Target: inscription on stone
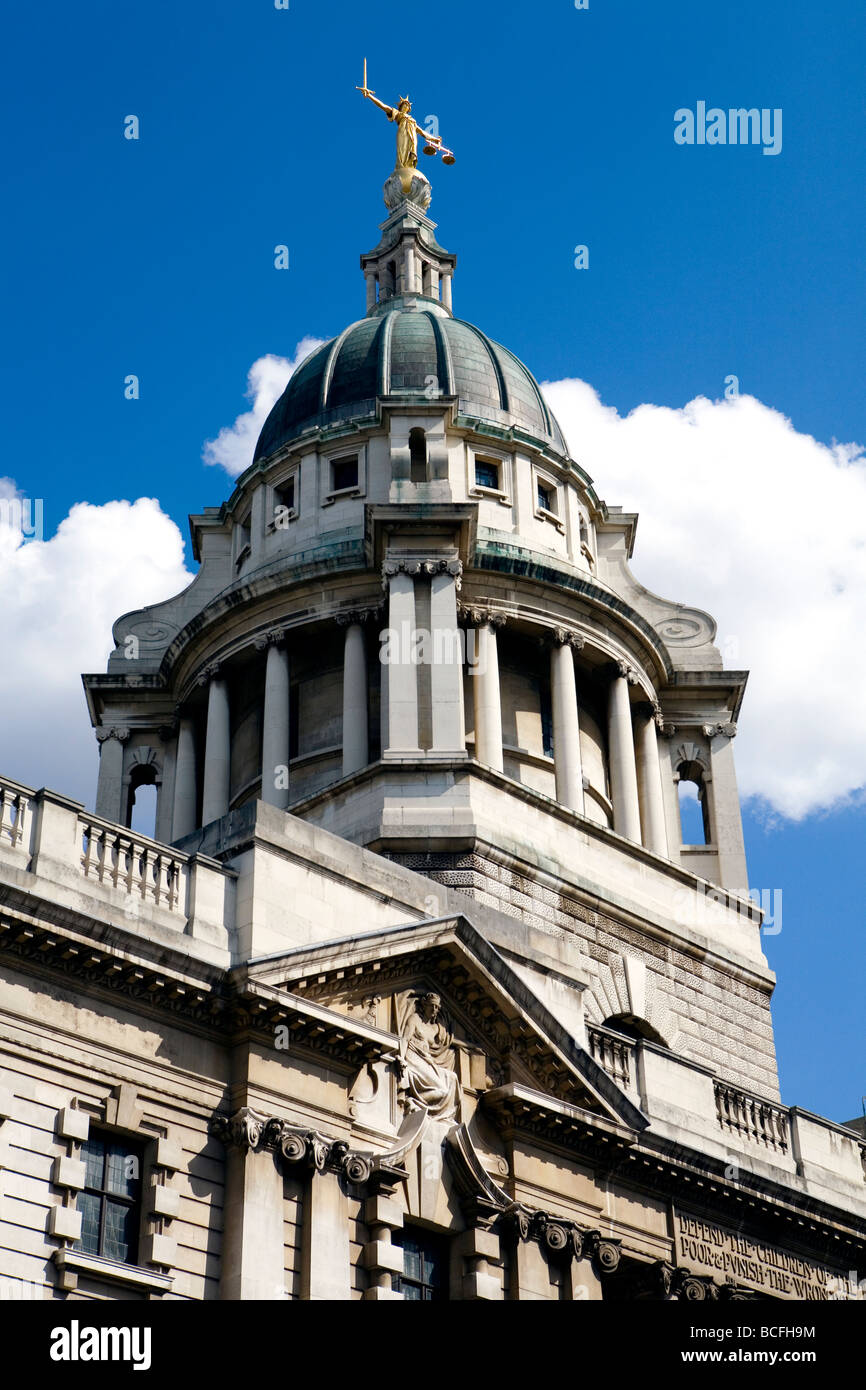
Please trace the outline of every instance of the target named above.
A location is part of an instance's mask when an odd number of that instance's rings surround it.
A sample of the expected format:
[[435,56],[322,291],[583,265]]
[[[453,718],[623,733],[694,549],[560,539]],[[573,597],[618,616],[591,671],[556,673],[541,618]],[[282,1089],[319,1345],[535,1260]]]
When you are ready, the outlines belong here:
[[773,1297],[813,1301],[825,1301],[837,1298],[841,1276],[837,1271],[682,1212],[674,1211],[677,1263],[695,1273],[712,1275],[719,1284],[730,1282],[752,1288]]

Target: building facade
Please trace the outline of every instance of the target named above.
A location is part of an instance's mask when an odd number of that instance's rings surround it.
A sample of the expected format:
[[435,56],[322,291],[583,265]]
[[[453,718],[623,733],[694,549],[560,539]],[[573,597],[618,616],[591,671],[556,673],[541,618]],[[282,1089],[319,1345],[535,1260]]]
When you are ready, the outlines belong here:
[[[96,812],[56,793],[0,780],[0,1278],[8,1298],[448,1300],[820,1299],[858,1297],[866,1262],[863,1135],[780,1102],[759,904],[750,899],[732,747],[747,673],[724,670],[709,615],[650,593],[630,571],[637,517],[605,504],[568,447],[531,372],[510,352],[453,313],[454,256],[437,242],[424,178],[389,178],[380,242],[362,257],[367,312],[300,365],[264,425],[252,462],[225,503],[190,518],[199,575],[180,596],[118,619],[107,672],[83,677],[100,753]],[[154,838],[130,829],[137,794],[156,786]]]

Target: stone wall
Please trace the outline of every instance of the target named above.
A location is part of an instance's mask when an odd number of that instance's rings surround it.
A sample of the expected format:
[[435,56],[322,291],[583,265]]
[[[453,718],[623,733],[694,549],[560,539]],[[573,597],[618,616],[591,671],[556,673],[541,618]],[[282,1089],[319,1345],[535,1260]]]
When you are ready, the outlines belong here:
[[[717,1070],[720,1076],[761,1095],[778,1100],[779,1088],[768,993],[742,978],[737,968],[657,938],[648,931],[638,930],[580,901],[561,886],[549,885],[527,867],[479,853],[393,854],[389,857],[488,906],[552,935],[577,935],[589,961],[595,963],[595,982],[584,995],[587,1022],[601,1023],[618,1014],[639,1013],[647,1019],[676,1053]],[[645,965],[644,1008],[634,1009],[624,961],[628,957]]]

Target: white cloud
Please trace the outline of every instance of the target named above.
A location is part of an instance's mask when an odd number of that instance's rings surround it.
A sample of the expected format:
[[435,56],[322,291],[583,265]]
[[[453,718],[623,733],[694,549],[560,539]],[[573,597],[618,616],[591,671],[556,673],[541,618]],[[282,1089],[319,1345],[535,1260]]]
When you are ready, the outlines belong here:
[[21,538],[19,495],[11,479],[0,479],[0,568],[3,578],[3,599],[0,605],[0,711],[0,773],[35,787],[45,785],[92,806],[98,767],[98,751],[87,712],[80,672],[104,671],[112,643],[111,631],[114,620],[126,611],[165,599],[186,587],[193,577],[185,568],[183,540],[179,529],[151,497],[96,505],[76,503],[49,540]]
[[202,456],[205,463],[222,467],[233,477],[240,475],[251,464],[258,436],[269,412],[282,393],[290,377],[304,359],[325,340],[306,335],[297,345],[294,357],[290,359],[268,354],[256,360],[249,370],[246,397],[253,402],[251,409],[238,415],[233,425],[223,427],[215,439],[205,442]]
[[866,784],[866,720],[863,716],[866,664],[866,463],[861,445],[826,445],[796,430],[786,417],[750,396],[716,402],[699,397],[678,410],[643,404],[624,417],[603,405],[594,389],[579,379],[544,384],[545,393],[565,432],[573,453],[608,501],[641,512],[632,569],[639,580],[661,595],[708,610],[719,623],[717,642],[728,667],[750,670],[735,749],[741,795],[761,798],[778,814],[795,819],[860,796]]

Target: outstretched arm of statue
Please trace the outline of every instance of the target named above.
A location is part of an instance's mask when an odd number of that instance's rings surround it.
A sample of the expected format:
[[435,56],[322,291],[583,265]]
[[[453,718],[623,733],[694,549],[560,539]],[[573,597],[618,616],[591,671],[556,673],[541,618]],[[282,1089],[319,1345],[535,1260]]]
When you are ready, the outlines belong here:
[[368,88],[361,87],[356,89],[358,90],[375,105],[384,111],[388,115],[389,119],[393,119],[394,108],[391,107],[379,100]]

